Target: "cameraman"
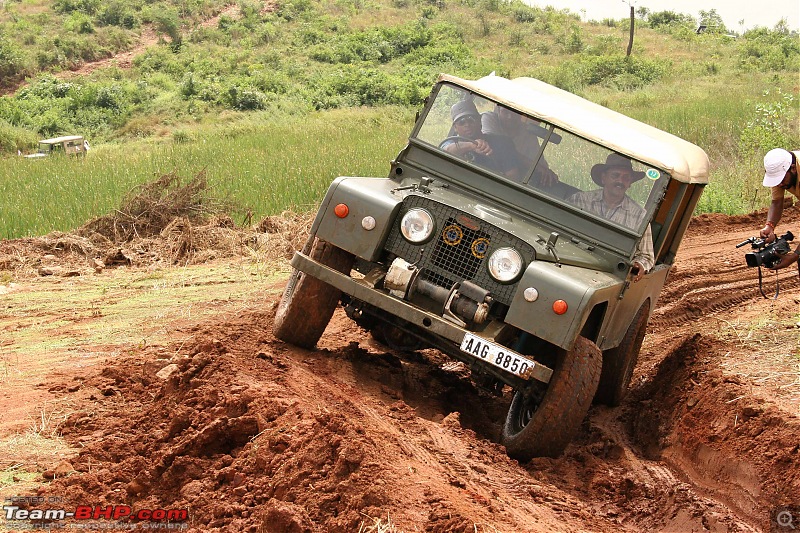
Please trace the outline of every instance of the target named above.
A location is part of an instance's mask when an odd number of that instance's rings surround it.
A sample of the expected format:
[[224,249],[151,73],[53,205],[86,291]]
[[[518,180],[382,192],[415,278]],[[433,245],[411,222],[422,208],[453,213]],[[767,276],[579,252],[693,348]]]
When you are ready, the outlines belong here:
[[[797,162],[800,155],[800,151],[792,152],[782,148],[776,148],[768,151],[764,158],[765,175],[763,185],[771,188],[771,202],[768,210],[766,223],[760,232],[760,237],[769,242],[775,241],[775,228],[780,220],[783,211],[785,194],[787,191],[800,199],[800,185],[798,178]],[[797,261],[800,256],[800,247],[794,251],[786,253],[779,263],[772,268],[776,269],[783,268]]]

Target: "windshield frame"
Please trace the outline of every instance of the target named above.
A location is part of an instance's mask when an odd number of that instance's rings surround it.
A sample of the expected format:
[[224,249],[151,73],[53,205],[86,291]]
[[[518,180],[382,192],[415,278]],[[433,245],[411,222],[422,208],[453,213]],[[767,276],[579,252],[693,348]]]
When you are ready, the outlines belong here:
[[[549,148],[562,142],[565,137],[576,140],[600,154],[618,153],[599,143],[585,138],[565,127],[558,127],[538,117],[527,114],[496,101],[479,92],[470,90],[449,81],[444,81],[435,85],[409,139],[409,145],[435,154],[454,163],[453,171],[440,171],[441,165],[428,164],[431,170],[447,181],[465,186],[481,193],[489,193],[502,202],[516,207],[538,219],[552,223],[557,222],[589,240],[603,243],[615,250],[626,253],[632,250],[632,243],[642,236],[662,200],[670,178],[668,172],[620,153],[638,169],[645,169],[650,186],[645,197],[641,193],[636,202],[645,212],[637,226],[628,226],[615,222],[577,207],[566,200],[531,186],[532,179],[545,162]],[[533,164],[525,173],[512,179],[499,170],[451,154],[434,142],[433,131],[439,132],[439,136],[448,137],[454,126],[445,133],[446,126],[440,122],[454,117],[452,109],[457,94],[477,101],[476,107],[486,113],[488,106],[506,109],[537,125],[541,134],[538,138],[539,145],[532,158]],[[539,209],[540,205],[551,206],[585,220],[591,220],[596,226],[588,228],[585,223],[574,223],[577,217],[560,215],[553,221],[552,209]],[[597,230],[597,226],[609,230],[615,234]],[[481,175],[482,181],[472,176],[473,172]],[[595,165],[604,163],[604,158],[596,160]],[[524,194],[526,201],[520,201],[520,191]],[[431,128],[431,119],[439,122]],[[468,169],[472,172],[464,172],[459,169]]]

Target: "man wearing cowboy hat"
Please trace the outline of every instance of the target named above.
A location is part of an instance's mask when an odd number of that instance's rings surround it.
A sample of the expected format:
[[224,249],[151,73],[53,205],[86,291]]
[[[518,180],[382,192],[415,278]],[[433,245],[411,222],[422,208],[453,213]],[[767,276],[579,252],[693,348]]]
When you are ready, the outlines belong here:
[[[760,237],[771,243],[775,239],[775,228],[781,218],[784,206],[784,198],[787,191],[800,199],[800,184],[798,180],[797,162],[800,151],[791,152],[782,148],[776,148],[768,151],[764,158],[765,175],[763,181],[763,185],[771,188],[771,201],[768,211],[766,224],[760,231]],[[798,250],[784,255],[780,262],[773,267],[777,270],[793,263],[798,260]]]
[[[611,221],[632,229],[638,229],[646,214],[645,210],[627,195],[627,191],[632,184],[645,176],[644,172],[633,171],[631,160],[619,154],[611,153],[604,164],[595,164],[591,170],[592,180],[602,188],[595,190],[577,192],[567,200],[581,209],[601,216]],[[639,281],[645,273],[653,267],[655,262],[651,229],[649,223],[642,238],[638,243],[633,257],[634,273],[634,282]]]

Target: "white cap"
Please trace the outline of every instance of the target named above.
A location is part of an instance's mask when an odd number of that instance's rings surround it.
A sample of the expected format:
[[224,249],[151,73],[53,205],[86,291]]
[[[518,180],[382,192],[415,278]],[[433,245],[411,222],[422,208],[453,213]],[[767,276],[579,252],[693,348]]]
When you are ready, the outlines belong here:
[[765,176],[762,184],[767,187],[774,187],[781,183],[792,162],[792,157],[790,152],[781,148],[776,148],[771,150],[765,155],[764,160]]

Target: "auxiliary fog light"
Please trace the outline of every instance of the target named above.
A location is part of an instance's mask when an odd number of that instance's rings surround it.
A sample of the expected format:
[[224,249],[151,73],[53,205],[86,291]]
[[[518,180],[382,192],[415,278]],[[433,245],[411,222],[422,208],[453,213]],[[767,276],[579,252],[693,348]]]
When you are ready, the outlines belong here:
[[512,248],[508,247],[497,249],[490,257],[488,263],[489,274],[497,281],[503,283],[507,283],[516,279],[522,271],[522,258],[519,252]]
[[376,220],[371,216],[367,216],[363,218],[361,222],[362,228],[368,231],[373,230],[376,226]]
[[400,227],[401,232],[405,239],[412,243],[418,244],[424,242],[432,235],[434,228],[434,224],[432,216],[427,210],[420,208],[412,208],[405,214],[401,220]]
[[534,302],[538,299],[539,295],[538,290],[532,287],[529,287],[524,290],[523,295],[526,301],[530,302]]

